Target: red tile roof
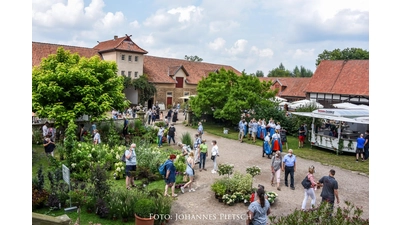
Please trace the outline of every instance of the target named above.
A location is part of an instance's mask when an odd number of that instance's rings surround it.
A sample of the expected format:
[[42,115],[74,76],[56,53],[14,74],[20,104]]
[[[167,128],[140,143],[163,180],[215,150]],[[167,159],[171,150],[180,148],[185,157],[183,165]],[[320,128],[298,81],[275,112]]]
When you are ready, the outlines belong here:
[[58,47],[62,47],[66,50],[71,52],[72,53],[76,53],[82,57],[90,58],[91,57],[96,55],[101,57],[97,50],[90,48],[72,46],[55,44],[44,43],[36,42],[32,42],[32,67],[40,65],[42,58],[46,58],[51,54],[56,54]]
[[141,48],[131,40],[130,36],[127,35],[123,37],[114,37],[114,39],[109,40],[101,42],[92,48],[97,50],[101,53],[103,52],[116,51],[116,50],[123,51],[134,52],[144,54],[145,54],[149,53],[145,50]]
[[148,75],[150,82],[157,83],[177,83],[170,75],[174,75],[177,71],[174,69],[181,68],[187,73],[186,82],[190,84],[198,84],[198,82],[210,72],[219,70],[223,67],[226,71],[231,70],[237,74],[241,76],[241,72],[230,66],[224,65],[207,63],[203,62],[194,62],[182,59],[166,58],[144,55],[144,64],[143,73]]
[[311,80],[305,90],[310,93],[326,93],[348,95],[352,95],[369,96],[369,60],[350,60],[346,61],[342,60],[323,60],[318,66]]
[[283,98],[288,97],[297,97],[306,98],[306,95],[305,88],[308,84],[309,83],[311,78],[287,77],[259,77],[260,81],[266,81],[264,82],[272,81],[272,85],[271,87],[273,90],[277,83],[280,87],[280,91],[276,95]]
[[286,97],[299,97],[306,98],[306,89],[307,85],[311,82],[311,78],[305,77],[296,77],[292,78],[278,78],[277,81],[279,83],[284,87],[286,87],[279,94],[278,92],[278,96],[285,98]]

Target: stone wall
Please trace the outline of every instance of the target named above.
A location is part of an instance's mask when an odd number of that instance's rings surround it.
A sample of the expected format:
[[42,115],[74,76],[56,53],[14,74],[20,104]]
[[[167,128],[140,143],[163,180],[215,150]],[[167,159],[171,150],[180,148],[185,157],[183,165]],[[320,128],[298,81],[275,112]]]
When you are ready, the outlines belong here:
[[69,225],[71,222],[71,220],[66,214],[56,217],[51,216],[43,214],[36,213],[32,212],[32,225]]

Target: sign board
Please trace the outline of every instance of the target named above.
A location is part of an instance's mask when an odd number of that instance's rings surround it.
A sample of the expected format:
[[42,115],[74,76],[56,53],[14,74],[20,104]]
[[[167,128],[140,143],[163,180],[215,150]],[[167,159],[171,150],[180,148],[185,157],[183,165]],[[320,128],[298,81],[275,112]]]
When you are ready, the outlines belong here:
[[63,179],[69,186],[70,184],[70,172],[68,167],[66,167],[63,163],[62,168]]

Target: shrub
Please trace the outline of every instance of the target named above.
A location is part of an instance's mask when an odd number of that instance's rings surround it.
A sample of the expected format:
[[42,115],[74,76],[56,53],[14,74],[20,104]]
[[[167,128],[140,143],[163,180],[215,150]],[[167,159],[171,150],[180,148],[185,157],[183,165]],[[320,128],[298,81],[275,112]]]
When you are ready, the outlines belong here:
[[188,146],[193,146],[193,141],[191,136],[189,132],[185,132],[183,133],[182,134],[181,139],[182,143]]
[[139,199],[135,204],[134,211],[137,216],[143,218],[150,218],[150,216],[156,213],[156,207],[154,201],[151,199],[147,199],[141,198],[143,199]]
[[362,219],[361,216],[363,212],[361,208],[356,207],[351,203],[345,200],[345,207],[336,207],[332,210],[331,206],[326,202],[324,202],[317,207],[313,209],[306,211],[299,210],[297,209],[292,213],[288,215],[277,218],[276,216],[269,216],[270,222],[271,225],[299,224],[300,225],[316,224],[325,225],[348,224],[360,225],[369,224],[369,219]]

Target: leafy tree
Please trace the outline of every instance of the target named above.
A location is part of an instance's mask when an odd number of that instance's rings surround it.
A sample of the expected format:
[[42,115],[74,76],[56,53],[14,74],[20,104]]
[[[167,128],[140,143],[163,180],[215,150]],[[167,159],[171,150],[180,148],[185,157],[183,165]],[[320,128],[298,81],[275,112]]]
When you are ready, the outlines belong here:
[[289,70],[285,69],[285,68],[281,62],[279,66],[279,67],[274,69],[270,71],[269,72],[267,76],[268,77],[291,77],[291,72]]
[[201,58],[196,55],[197,56],[191,56],[185,55],[185,60],[195,62],[201,62],[204,60]]
[[208,77],[202,79],[199,83],[197,89],[197,96],[191,98],[190,103],[195,116],[199,117],[204,113],[211,114],[214,118],[227,120],[235,123],[239,120],[243,110],[254,109],[257,105],[261,107],[271,107],[275,104],[268,100],[268,99],[276,95],[276,90],[271,90],[270,88],[273,82],[260,82],[259,78],[254,76],[249,76],[244,73],[240,76],[231,71],[227,71],[223,68],[217,73],[210,73]]
[[324,50],[323,53],[319,54],[317,59],[316,62],[316,66],[318,66],[322,60],[352,60],[361,59],[361,60],[365,59],[369,59],[369,52],[360,48],[346,48],[342,50],[338,49],[335,49],[331,51]]
[[57,53],[44,58],[39,66],[34,67],[32,73],[32,111],[36,113],[39,117],[53,119],[55,120],[56,126],[66,126],[71,120],[75,121],[78,118],[84,115],[90,115],[94,120],[103,118],[105,112],[109,111],[113,108],[121,110],[129,106],[129,102],[126,98],[123,92],[123,77],[117,75],[117,67],[116,63],[102,60],[96,56],[89,58],[81,57],[77,54],[72,54],[61,47],[57,49]]
[[302,66],[301,65],[300,70],[297,65],[292,73],[293,77],[312,77],[313,73],[311,70],[307,69],[306,69]]
[[128,77],[125,77],[124,82],[124,87],[126,88],[130,86],[135,87],[138,91],[139,89],[139,103],[144,106],[146,101],[150,100],[157,92],[156,86],[148,81],[148,77],[145,73],[141,76],[137,79],[132,79]]
[[258,77],[264,77],[264,75],[263,71],[259,70],[257,70],[255,76]]

